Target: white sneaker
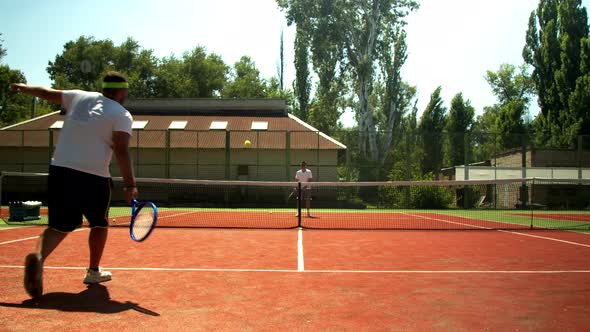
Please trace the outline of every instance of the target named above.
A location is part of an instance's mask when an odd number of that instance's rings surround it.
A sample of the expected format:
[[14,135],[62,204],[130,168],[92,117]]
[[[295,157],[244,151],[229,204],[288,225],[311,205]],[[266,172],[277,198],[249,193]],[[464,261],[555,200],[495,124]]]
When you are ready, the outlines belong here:
[[43,265],[40,253],[31,253],[26,256],[25,262],[24,285],[26,291],[32,298],[36,298],[40,297],[43,293]]
[[87,269],[87,272],[83,282],[86,284],[94,284],[104,282],[111,280],[112,276],[112,273],[108,271],[104,271],[99,268],[99,271],[95,271],[91,269]]

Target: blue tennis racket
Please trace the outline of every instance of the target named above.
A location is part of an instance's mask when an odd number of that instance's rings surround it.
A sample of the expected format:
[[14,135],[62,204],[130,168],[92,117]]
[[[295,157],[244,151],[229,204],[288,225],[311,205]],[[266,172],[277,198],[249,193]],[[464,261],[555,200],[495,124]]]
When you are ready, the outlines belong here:
[[154,203],[146,201],[142,202],[139,202],[133,198],[131,209],[132,209],[132,213],[130,225],[130,235],[133,240],[139,242],[146,240],[153,230],[156,225],[158,215],[158,211],[157,207]]

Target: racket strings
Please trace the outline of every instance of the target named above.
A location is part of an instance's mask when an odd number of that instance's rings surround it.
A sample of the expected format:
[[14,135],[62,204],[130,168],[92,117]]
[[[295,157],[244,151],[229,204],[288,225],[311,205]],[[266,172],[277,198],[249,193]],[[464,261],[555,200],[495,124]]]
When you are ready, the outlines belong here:
[[136,216],[135,220],[133,224],[132,231],[136,238],[140,239],[148,235],[151,229],[154,218],[154,214],[152,209],[146,207],[139,210]]

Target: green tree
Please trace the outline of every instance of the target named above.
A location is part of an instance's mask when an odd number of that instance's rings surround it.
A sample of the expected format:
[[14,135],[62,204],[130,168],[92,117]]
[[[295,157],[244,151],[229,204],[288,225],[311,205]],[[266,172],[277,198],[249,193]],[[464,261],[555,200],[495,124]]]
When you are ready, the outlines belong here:
[[225,87],[222,92],[222,96],[226,98],[261,98],[265,96],[266,92],[266,81],[260,77],[260,73],[249,56],[242,56],[240,60],[234,64],[233,71],[230,75],[232,79]]
[[[393,47],[385,46],[381,53],[381,67],[383,80],[385,81],[385,92],[383,95],[383,106],[380,108],[382,115],[383,122],[378,122],[378,128],[384,128],[383,146],[387,147],[391,146],[395,130],[401,118],[410,107],[411,100],[413,100],[416,94],[416,89],[404,83],[401,76],[401,69],[407,58],[406,32],[399,27],[392,28],[391,26],[386,26],[383,39],[392,41]],[[379,162],[384,163],[384,154]]]
[[195,48],[190,52],[183,53],[183,64],[185,75],[183,75],[187,81],[189,91],[182,97],[189,97],[208,98],[220,95],[227,81],[227,77],[229,70],[228,66],[224,63],[220,55],[213,53],[207,55],[205,48],[200,46]]
[[129,38],[119,46],[114,48],[113,59],[111,69],[120,71],[126,73],[130,85],[129,94],[134,97],[138,97],[145,98],[155,95],[154,86],[154,82],[156,70],[158,64],[158,60],[154,55],[152,50],[142,49],[138,42]]
[[534,92],[534,84],[532,78],[527,72],[525,65],[520,66],[517,73],[517,69],[514,65],[506,64],[502,64],[497,72],[487,71],[485,78],[499,102],[493,106],[484,110],[484,113],[488,113],[487,120],[490,125],[490,128],[477,128],[478,130],[487,129],[491,139],[488,144],[493,144],[496,152],[506,149],[514,148],[520,146],[523,142],[524,134],[528,132],[526,118],[529,103]]
[[[27,81],[22,71],[10,68],[9,66],[0,63],[0,128],[31,118],[32,113],[33,103],[33,99],[29,96],[23,94],[10,92],[10,83],[26,83]],[[35,108],[35,115],[41,115],[50,111],[49,104],[42,102],[37,102]],[[7,53],[7,50],[3,46],[2,34],[0,32],[0,62]]]
[[[351,2],[344,6],[345,14],[341,15],[345,20],[343,27],[344,45],[355,83],[356,92],[359,103],[358,115],[360,132],[367,134],[360,137],[360,151],[380,163],[384,162],[389,146],[383,146],[379,149],[374,117],[374,112],[370,106],[369,100],[375,79],[375,65],[381,57],[380,51],[387,50],[395,47],[396,43],[405,41],[396,39],[400,34],[384,33],[390,30],[403,25],[405,16],[410,11],[418,8],[417,2],[413,1],[391,0],[375,0],[364,2]],[[394,115],[388,116],[393,119]]]
[[582,7],[581,0],[540,0],[537,10],[531,13],[523,55],[525,62],[533,67],[532,76],[538,96],[541,112],[534,122],[537,143],[555,147],[570,146],[574,144],[576,135],[582,132],[583,126],[579,116],[573,108],[571,96],[577,89],[579,94],[588,89],[585,85],[589,81],[579,78],[588,74],[582,65],[583,55],[583,45],[587,42],[589,32],[586,8]]
[[[417,108],[414,107],[413,111],[403,116],[400,120],[399,133],[400,139],[396,140],[393,149],[393,164],[388,173],[387,180],[391,181],[426,180],[435,180],[434,172],[423,173],[423,157],[425,153],[424,147],[421,143],[421,125],[417,120]],[[396,187],[385,187],[380,190],[380,196],[383,200],[382,205],[396,208],[449,208],[451,196],[449,192],[442,187],[438,188],[434,188],[395,186]]]
[[498,119],[501,107],[496,104],[491,106],[485,106],[482,114],[477,115],[476,119],[473,124],[471,137],[473,142],[474,154],[473,156],[474,160],[482,161],[483,160],[492,159],[501,149],[498,144],[499,140],[496,125],[496,120]]
[[21,71],[12,69],[6,65],[0,64],[0,127],[2,127],[27,119],[30,111],[31,103],[31,98],[21,94],[10,92],[10,83],[21,82],[27,83],[24,75]]
[[173,98],[188,97],[190,94],[190,79],[186,73],[183,60],[177,58],[173,55],[162,58],[155,72],[154,85],[154,93],[153,97],[164,98]]
[[585,135],[590,135],[590,57],[590,38],[584,38],[581,43],[580,67],[581,75],[576,81],[576,87],[570,96],[569,102],[570,110],[574,115],[573,117],[580,121],[580,134]]
[[295,103],[295,97],[293,91],[290,89],[285,89],[281,88],[280,82],[277,77],[272,77],[268,79],[266,85],[265,98],[275,98],[284,99],[289,107],[293,107]]
[[147,97],[155,95],[155,77],[158,60],[153,54],[152,50],[143,50],[138,42],[131,38],[126,39],[121,45],[115,46],[111,40],[98,40],[90,36],[81,36],[77,40],[68,42],[64,46],[63,52],[55,57],[55,61],[50,61],[47,70],[53,82],[53,87],[63,89],[78,88],[88,90],[100,90],[100,82],[105,72],[109,70],[117,70],[127,75],[130,85],[130,95],[136,97]]
[[310,101],[311,87],[311,83],[309,65],[309,44],[308,37],[304,29],[297,27],[294,45],[295,49],[295,57],[294,61],[296,73],[296,78],[294,82],[294,88],[297,99],[298,109],[297,115],[304,121],[308,121],[308,109]]
[[418,131],[421,137],[421,144],[423,151],[420,164],[422,175],[431,172],[437,174],[441,169],[443,162],[443,151],[444,133],[446,121],[446,114],[447,110],[443,103],[441,96],[441,88],[439,85],[431,95],[429,103],[421,116]]
[[470,141],[470,135],[473,123],[475,113],[475,109],[471,105],[469,100],[464,100],[462,93],[458,93],[452,99],[446,125],[446,130],[448,134],[447,151],[448,151],[447,156],[448,165],[456,166],[457,165],[464,165],[470,162],[469,158],[469,154],[471,146]]
[[569,105],[573,114],[573,118],[578,120],[579,126],[579,134],[584,135],[590,135],[590,75],[587,74],[578,78],[578,82],[574,91],[570,96],[570,101]]
[[[359,133],[358,144],[361,158],[369,161],[376,166],[383,166],[389,154],[393,136],[380,140],[378,136],[378,128],[391,128],[387,126],[380,127],[376,118],[386,114],[385,118],[395,127],[396,121],[405,110],[401,109],[402,102],[412,105],[402,98],[402,93],[410,91],[402,88],[398,70],[405,61],[405,35],[402,31],[405,16],[411,11],[418,8],[418,2],[409,0],[381,0],[336,2],[328,0],[276,0],[280,7],[286,10],[288,24],[294,23],[306,31],[311,41],[311,49],[314,68],[320,77],[324,74],[330,84],[337,82],[336,77],[342,78],[345,71],[352,81],[344,85],[350,86],[355,93],[355,110]],[[371,108],[375,103],[374,89],[378,81],[383,81],[384,91],[400,95],[389,95],[386,99],[391,102],[400,104],[394,106],[390,103],[380,102],[381,110]],[[316,59],[326,64],[318,67]],[[318,91],[327,87],[320,83]],[[400,58],[393,59],[385,54],[393,55]],[[339,67],[339,71],[332,70]],[[391,62],[387,65],[386,59]],[[398,84],[397,87],[389,84]]]
[[2,33],[0,33],[0,61],[1,61],[3,57],[7,54],[7,51],[4,47],[3,49],[3,44],[4,40],[2,38]]
[[280,87],[281,90],[285,89],[284,88],[284,34],[282,29],[281,28],[280,41],[280,55],[278,69],[278,80]]
[[531,77],[527,72],[526,66],[521,64],[520,68],[510,64],[501,64],[499,68],[496,72],[492,71],[487,71],[485,78],[492,89],[493,93],[498,100],[498,105],[505,105],[514,101],[522,101],[527,104],[529,103],[534,92],[534,83]]
[[75,41],[70,41],[65,44],[62,53],[56,56],[55,61],[50,61],[47,70],[55,88],[65,89],[78,88],[88,90],[97,90],[101,87],[97,85],[99,84],[102,74],[113,67],[115,59],[115,46],[111,40],[95,40],[94,37],[81,36]]
[[229,69],[218,54],[207,54],[204,47],[198,46],[178,58],[173,55],[159,59],[153,55],[153,51],[144,49],[133,39],[129,38],[117,47],[109,40],[97,40],[93,37],[86,37],[82,36],[75,41],[71,41],[65,44],[63,52],[55,57],[55,61],[49,63],[48,70],[50,77],[54,81],[53,86],[57,88],[79,88],[89,90],[100,90],[100,82],[105,72],[109,70],[117,70],[127,75],[130,85],[130,95],[134,97],[198,97],[202,98],[219,96],[226,83]]
[[322,131],[331,134],[337,127],[338,120],[341,114],[340,107],[340,99],[344,93],[343,68],[344,50],[341,45],[342,37],[342,3],[326,0],[317,1],[313,0],[278,0],[277,2],[281,8],[286,9],[288,23],[297,25],[296,55],[297,85],[297,93],[301,93],[300,102],[304,103],[309,100],[306,81],[308,80],[307,61],[308,48],[313,70],[318,78],[315,97],[310,108],[304,107],[301,112],[302,118]]
[[339,16],[342,12],[337,8],[338,4],[336,1],[320,1],[313,8],[315,9],[314,18],[307,26],[314,31],[311,39],[312,61],[314,70],[318,78],[316,90],[315,105],[310,112],[310,123],[315,126],[320,130],[328,134],[332,134],[336,127],[341,114],[339,106],[339,100],[343,93],[344,89],[342,73],[343,49],[338,42],[342,38],[340,22],[343,19]]

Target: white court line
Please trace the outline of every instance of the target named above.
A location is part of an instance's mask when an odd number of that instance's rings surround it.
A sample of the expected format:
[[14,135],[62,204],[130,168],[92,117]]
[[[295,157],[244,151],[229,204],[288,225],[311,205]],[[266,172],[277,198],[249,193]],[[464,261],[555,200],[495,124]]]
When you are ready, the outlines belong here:
[[586,247],[590,248],[590,245],[575,242],[557,239],[555,238],[546,237],[535,235],[517,232],[511,231],[501,230],[497,230],[500,232],[504,232],[517,235],[525,236],[542,239],[554,241],[579,246]]
[[23,238],[21,239],[13,240],[2,242],[0,242],[0,245],[8,244],[12,243],[25,241],[39,238],[39,236],[35,236],[33,237]]
[[301,228],[299,228],[298,231],[298,271],[302,272],[305,271],[304,266],[303,246],[303,241],[302,236],[303,238],[303,233]]
[[[158,220],[167,218],[171,218],[184,215],[191,214],[195,213],[197,211],[189,211],[191,212],[175,213],[177,214],[167,215],[160,215],[158,216]],[[130,224],[130,221],[126,220],[130,218],[130,216],[122,216],[126,219],[123,221],[113,221],[112,223],[118,225],[116,226],[121,226],[125,225],[126,226]],[[109,219],[116,220],[117,220],[117,217],[109,217]],[[167,211],[162,211],[159,213],[165,212]]]
[[[105,270],[120,271],[143,271],[166,272],[253,272],[257,273],[261,272],[266,273],[311,273],[318,274],[323,273],[362,274],[576,274],[580,273],[583,274],[590,273],[590,270],[308,270],[302,271],[291,269],[246,269],[200,268],[145,268],[123,267],[104,267]],[[69,267],[45,266],[44,269],[61,270],[86,270],[88,267]],[[0,269],[23,269],[25,266],[17,265],[0,265]]]
[[[8,244],[13,243],[19,242],[26,241],[39,238],[39,236],[33,236],[35,237],[30,237],[13,240],[2,242],[0,242],[0,245]],[[72,232],[84,231],[90,228],[80,228],[75,230]]]
[[43,226],[41,225],[18,225],[20,226],[6,227],[0,228],[0,231],[11,230],[27,228]]
[[[188,211],[190,212],[175,213],[177,214],[168,215],[158,216],[158,219],[168,218],[180,216],[184,215],[191,214],[199,212],[200,211]],[[161,211],[164,212],[168,212],[166,211]]]
[[493,230],[506,233],[517,235],[526,236],[536,238],[553,241],[563,243],[570,244],[578,246],[590,248],[590,245],[569,241],[553,238],[535,235],[527,234],[519,232],[503,230],[494,229],[486,227],[479,226],[473,225],[441,219],[418,215],[409,214],[404,212],[404,214],[414,217],[433,220],[440,221],[447,223],[460,225],[469,227],[474,228],[489,230]]
[[407,215],[411,217],[415,217],[419,218],[432,220],[446,222],[444,223],[459,225],[468,227],[488,230],[492,230],[492,228],[462,223],[460,222],[455,222],[448,220],[430,217],[408,213],[403,213],[401,214]]

